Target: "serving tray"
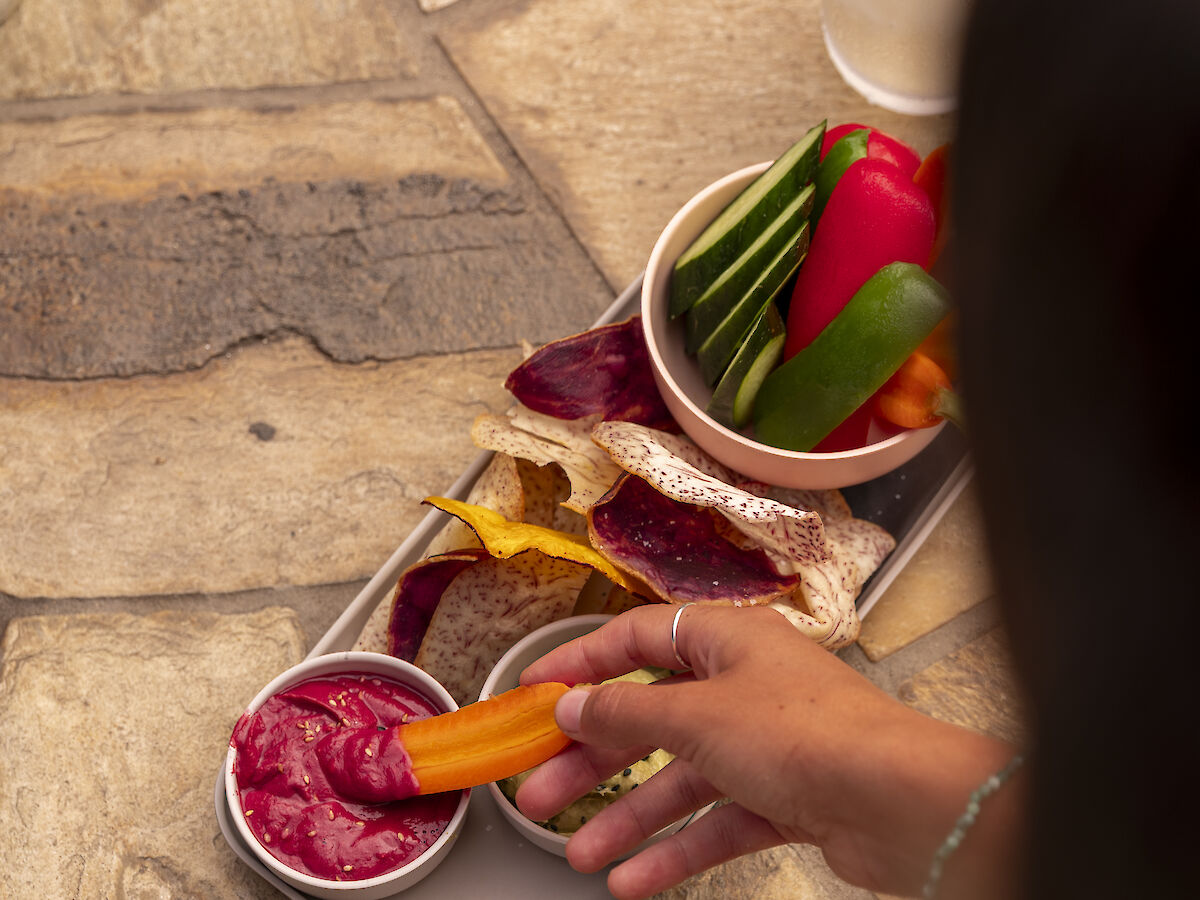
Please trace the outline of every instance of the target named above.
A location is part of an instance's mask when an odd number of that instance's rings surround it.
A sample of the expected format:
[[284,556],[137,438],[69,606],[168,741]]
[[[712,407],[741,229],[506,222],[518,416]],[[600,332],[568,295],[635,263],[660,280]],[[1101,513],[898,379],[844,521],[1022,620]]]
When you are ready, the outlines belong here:
[[[449,900],[469,896],[484,887],[489,900],[553,900],[568,896],[580,900],[611,897],[606,887],[607,870],[587,876],[573,871],[564,860],[525,841],[507,824],[488,792],[475,789],[463,833],[448,858],[425,879],[402,893],[405,900]],[[956,429],[944,428],[936,440],[905,466],[881,478],[841,490],[856,516],[878,523],[895,537],[897,546],[864,587],[858,601],[860,617],[865,616],[912,557],[974,474],[965,443]],[[447,514],[433,509],[388,559],[310,651],[309,657],[351,649],[376,606],[391,594],[402,571],[420,559],[426,546],[447,520]],[[223,765],[216,779],[214,802],[219,828],[237,857],[285,896],[297,900],[310,900],[309,896],[286,884],[259,862],[233,826],[224,790]],[[639,276],[615,300],[593,326],[622,320],[638,311],[642,280]],[[463,500],[493,455],[482,451],[443,495]]]

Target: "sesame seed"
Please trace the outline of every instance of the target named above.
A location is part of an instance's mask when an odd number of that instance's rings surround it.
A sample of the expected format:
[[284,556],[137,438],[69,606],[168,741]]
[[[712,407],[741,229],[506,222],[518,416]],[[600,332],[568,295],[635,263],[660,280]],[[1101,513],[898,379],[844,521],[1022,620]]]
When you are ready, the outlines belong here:
[[328,817],[331,821],[334,820],[335,816],[333,809],[329,809],[328,812]]
[[314,734],[309,734],[304,738],[304,742],[312,742],[315,738]]
[[371,757],[373,756],[373,751],[369,747],[365,749],[366,756]]
[[361,827],[365,827],[365,822],[363,821],[357,821],[355,826]]
[[268,844],[271,840],[269,833],[264,833],[263,836],[263,841]]
[[344,872],[349,872],[353,870],[353,866],[348,864],[342,867]]
[[309,837],[315,837],[317,832],[314,830],[312,830],[307,833],[308,838]]
[[249,809],[251,810],[246,810],[244,814],[247,817],[252,816],[254,813],[254,809]]
[[310,777],[306,774],[305,773],[302,777],[304,782],[306,785],[310,784]]

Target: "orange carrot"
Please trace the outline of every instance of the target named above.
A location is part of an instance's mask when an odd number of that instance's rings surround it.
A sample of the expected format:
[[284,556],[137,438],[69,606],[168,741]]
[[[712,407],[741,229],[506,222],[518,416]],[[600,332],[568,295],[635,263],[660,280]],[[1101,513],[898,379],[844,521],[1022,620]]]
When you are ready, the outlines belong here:
[[883,419],[904,428],[923,428],[937,425],[944,417],[962,428],[963,422],[957,396],[953,391],[948,376],[931,358],[918,351],[910,356],[874,396],[876,413]]
[[418,783],[420,794],[437,793],[481,785],[525,771],[549,759],[569,744],[571,740],[555,725],[554,710],[557,699],[569,689],[565,684],[551,682],[518,687],[487,700],[473,703],[453,712],[415,721],[398,727],[398,736],[411,760],[412,772]]

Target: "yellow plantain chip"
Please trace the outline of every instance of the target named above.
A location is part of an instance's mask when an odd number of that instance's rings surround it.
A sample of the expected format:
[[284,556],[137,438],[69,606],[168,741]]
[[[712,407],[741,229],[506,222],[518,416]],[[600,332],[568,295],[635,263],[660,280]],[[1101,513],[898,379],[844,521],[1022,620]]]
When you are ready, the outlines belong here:
[[647,588],[620,570],[594,549],[587,538],[524,522],[510,521],[492,510],[448,498],[428,497],[425,502],[460,519],[472,529],[491,555],[498,558],[508,559],[531,550],[536,550],[554,558],[587,566],[602,573],[612,581],[633,592],[645,592]]
[[[510,519],[523,519],[527,500],[524,495],[522,478],[519,473],[517,459],[502,453],[496,453],[493,458],[472,487],[467,497],[467,502],[494,510]],[[429,557],[463,549],[480,547],[480,543],[467,525],[458,519],[452,519],[434,536],[423,555]]]

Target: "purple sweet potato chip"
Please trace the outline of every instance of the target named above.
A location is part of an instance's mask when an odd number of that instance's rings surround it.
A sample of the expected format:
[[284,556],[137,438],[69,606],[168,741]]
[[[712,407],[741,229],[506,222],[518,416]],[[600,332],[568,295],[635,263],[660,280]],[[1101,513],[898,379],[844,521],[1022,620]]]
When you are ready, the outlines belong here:
[[623,475],[603,499],[588,511],[589,532],[593,545],[617,566],[645,581],[662,599],[672,602],[697,602],[731,604],[737,606],[765,604],[791,593],[799,583],[798,575],[777,575],[764,551],[751,547],[739,547],[722,535],[729,530],[724,521],[711,509],[685,504],[665,496],[638,477]]
[[414,660],[440,600],[451,581],[466,568],[489,556],[488,551],[481,549],[466,549],[423,559],[409,567],[400,577],[393,599],[387,634],[387,653],[410,663]]
[[678,427],[667,409],[655,384],[640,318],[635,315],[624,322],[603,326],[544,345],[509,374],[505,387],[527,408],[561,419],[574,419],[598,414],[605,419],[635,422],[668,431],[678,431]]

